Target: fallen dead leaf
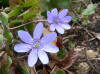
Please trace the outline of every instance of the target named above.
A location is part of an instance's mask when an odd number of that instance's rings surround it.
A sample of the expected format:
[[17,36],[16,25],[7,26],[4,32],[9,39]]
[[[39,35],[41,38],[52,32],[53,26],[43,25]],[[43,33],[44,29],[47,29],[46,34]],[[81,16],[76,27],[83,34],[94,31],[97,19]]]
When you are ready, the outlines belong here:
[[78,66],[77,69],[78,67],[77,72],[79,74],[88,74],[90,68],[88,64],[86,62],[82,62],[81,64],[80,62]]
[[44,65],[43,68],[43,74],[48,74],[47,69]]
[[93,32],[94,36],[98,39],[100,40],[100,33],[97,33]]
[[98,52],[91,50],[87,50],[87,56],[90,58],[96,58],[96,57],[98,54]]

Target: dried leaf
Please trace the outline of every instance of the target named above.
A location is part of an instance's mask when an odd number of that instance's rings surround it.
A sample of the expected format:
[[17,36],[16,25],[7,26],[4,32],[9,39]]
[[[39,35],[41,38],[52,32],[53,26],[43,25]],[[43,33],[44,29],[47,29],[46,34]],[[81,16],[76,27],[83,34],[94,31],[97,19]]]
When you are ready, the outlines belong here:
[[90,58],[96,58],[98,54],[98,52],[91,50],[87,50],[87,56]]
[[64,69],[67,69],[72,66],[72,65],[75,61],[78,55],[78,53],[79,52],[70,50],[66,56],[62,61],[58,61],[57,66]]
[[47,69],[44,65],[43,68],[43,74],[48,74]]
[[94,34],[96,38],[100,40],[100,33],[92,33]]

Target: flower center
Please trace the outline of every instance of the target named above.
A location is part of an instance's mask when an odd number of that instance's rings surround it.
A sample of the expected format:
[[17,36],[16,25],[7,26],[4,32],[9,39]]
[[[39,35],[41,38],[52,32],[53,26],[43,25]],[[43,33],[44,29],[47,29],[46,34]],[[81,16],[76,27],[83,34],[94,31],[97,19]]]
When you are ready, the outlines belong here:
[[54,21],[57,23],[60,21],[57,19]]
[[36,42],[34,46],[36,47],[40,46],[39,45],[38,41],[37,44]]

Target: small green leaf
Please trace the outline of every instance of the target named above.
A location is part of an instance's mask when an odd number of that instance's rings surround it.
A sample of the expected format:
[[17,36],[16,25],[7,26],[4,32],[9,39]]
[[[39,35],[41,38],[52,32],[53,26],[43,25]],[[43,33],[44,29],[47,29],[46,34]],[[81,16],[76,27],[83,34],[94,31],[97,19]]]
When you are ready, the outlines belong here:
[[3,36],[4,35],[0,34],[0,44],[2,44],[3,40]]
[[82,24],[87,25],[88,23],[88,16],[85,15],[83,18],[83,20]]
[[9,43],[11,43],[13,36],[11,32],[8,32],[5,28],[4,33],[4,35],[8,42]]
[[18,66],[18,70],[22,73],[20,74],[28,74],[30,73],[26,70],[28,69],[23,68],[25,67]]
[[16,6],[18,7],[15,7],[12,11],[8,13],[8,18],[9,18],[19,15],[21,10],[24,9],[20,6]]
[[12,64],[12,60],[10,56],[8,56],[8,65],[7,63],[8,67]]
[[6,12],[1,12],[1,16],[2,14],[1,19],[3,24],[6,25],[8,24],[8,14],[4,13]]
[[85,10],[83,10],[82,15],[90,15],[94,13],[95,11],[94,10],[97,6],[97,4],[89,4]]
[[31,8],[23,13],[22,14],[24,20],[31,19],[31,20],[35,19],[36,15],[39,14],[40,10],[38,7],[31,7]]
[[66,73],[62,70],[60,69],[56,71],[56,74],[64,74]]
[[69,45],[73,50],[75,47],[75,43],[70,41],[69,44]]
[[85,18],[82,23],[82,24],[86,24],[84,25],[88,24],[88,22]]
[[2,20],[0,16],[0,23],[2,23]]
[[50,73],[53,74],[57,74],[54,72]]
[[72,19],[72,21],[76,22],[78,19],[77,17],[73,16]]
[[72,35],[69,35],[68,38],[70,42],[73,38]]
[[57,56],[59,59],[63,59],[64,58],[66,54],[66,51],[63,46],[58,53]]
[[3,64],[0,69],[0,74],[9,74],[9,72],[8,68],[6,64]]

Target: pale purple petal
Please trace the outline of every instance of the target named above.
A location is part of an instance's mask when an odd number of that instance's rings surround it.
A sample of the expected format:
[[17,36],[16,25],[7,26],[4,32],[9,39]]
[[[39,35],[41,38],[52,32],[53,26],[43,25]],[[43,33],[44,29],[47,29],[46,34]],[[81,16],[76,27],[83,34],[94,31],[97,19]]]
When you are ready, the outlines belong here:
[[51,13],[53,14],[51,15],[57,16],[58,15],[58,11],[57,8],[53,8],[55,9],[52,9]]
[[34,39],[40,39],[41,36],[43,32],[43,22],[42,24],[41,22],[37,24],[34,30],[34,31],[33,35]]
[[72,18],[71,16],[64,16],[66,17],[62,18],[64,22],[69,22],[73,19]]
[[47,16],[47,20],[49,23],[53,23],[53,19],[52,15],[48,17]]
[[47,53],[42,50],[39,50],[38,52],[38,56],[40,60],[43,64],[48,64],[49,63],[49,59],[47,54],[45,54]]
[[65,17],[67,15],[68,11],[68,9],[63,9],[63,10],[59,12],[58,16],[61,18]]
[[69,30],[67,29],[71,29],[71,26],[68,24],[62,24],[62,26],[63,28]]
[[21,30],[19,30],[18,33],[18,35],[22,41],[26,42],[24,43],[29,43],[29,45],[32,41],[33,40],[31,36],[28,32]]
[[16,45],[15,44],[14,49],[15,51],[20,53],[27,52],[32,48],[31,45],[23,43],[21,43]]
[[58,35],[54,32],[53,32],[46,34],[41,40],[42,42],[49,43],[55,40],[57,36]]
[[50,11],[47,11],[47,17],[50,17],[51,14]]
[[50,31],[55,31],[55,24],[51,24],[50,27]]
[[44,46],[43,50],[47,52],[53,53],[57,53],[59,50],[59,48],[51,44],[48,44]]
[[64,34],[64,29],[60,26],[56,26],[56,30],[61,34]]
[[38,59],[37,50],[38,49],[31,49],[33,50],[29,53],[28,58],[28,63],[29,67],[33,67],[36,63]]

